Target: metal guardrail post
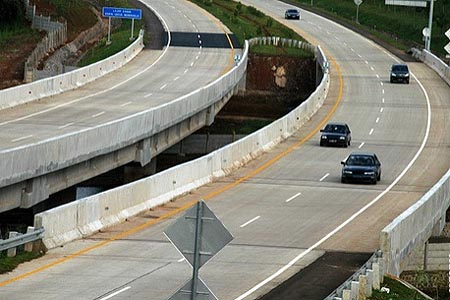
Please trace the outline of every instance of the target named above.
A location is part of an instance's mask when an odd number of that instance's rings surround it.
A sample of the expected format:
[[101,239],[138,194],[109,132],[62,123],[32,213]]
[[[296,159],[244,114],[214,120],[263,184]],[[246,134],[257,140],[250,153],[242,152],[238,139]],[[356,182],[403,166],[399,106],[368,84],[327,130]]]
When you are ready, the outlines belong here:
[[44,228],[34,229],[34,227],[28,227],[26,234],[22,234],[15,232],[10,232],[9,238],[5,240],[0,240],[0,251],[8,250],[7,257],[11,257],[16,255],[16,247],[23,245],[25,245],[26,251],[31,251],[33,247],[33,242],[34,242],[42,238],[42,234],[45,232]]

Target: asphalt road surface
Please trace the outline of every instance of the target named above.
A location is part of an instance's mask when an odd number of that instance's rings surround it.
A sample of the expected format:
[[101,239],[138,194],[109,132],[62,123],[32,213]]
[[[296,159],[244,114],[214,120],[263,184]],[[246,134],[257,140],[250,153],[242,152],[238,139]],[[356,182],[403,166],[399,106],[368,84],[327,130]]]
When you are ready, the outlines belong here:
[[[331,60],[331,86],[325,105],[299,132],[258,159],[232,174],[175,201],[90,237],[51,251],[44,258],[21,266],[10,274],[0,276],[0,299],[54,299],[118,299],[166,299],[186,282],[191,274],[191,269],[161,232],[175,219],[167,214],[179,211],[192,201],[203,198],[234,235],[234,240],[200,270],[200,275],[219,299],[255,299],[265,294],[328,252],[370,253],[378,248],[379,231],[402,211],[417,200],[448,170],[450,163],[448,132],[450,125],[449,88],[436,74],[421,63],[410,63],[413,76],[410,85],[389,84],[389,68],[396,58],[375,44],[344,28],[312,14],[303,12],[301,20],[287,22],[282,19],[285,9],[291,6],[275,1],[242,1],[268,13],[297,30],[312,43],[321,45]],[[340,184],[340,161],[353,151],[375,151],[382,162],[382,177],[378,185]],[[352,130],[353,142],[350,148],[320,148],[318,130],[328,120],[348,122]],[[184,1],[169,1],[183,6]]]

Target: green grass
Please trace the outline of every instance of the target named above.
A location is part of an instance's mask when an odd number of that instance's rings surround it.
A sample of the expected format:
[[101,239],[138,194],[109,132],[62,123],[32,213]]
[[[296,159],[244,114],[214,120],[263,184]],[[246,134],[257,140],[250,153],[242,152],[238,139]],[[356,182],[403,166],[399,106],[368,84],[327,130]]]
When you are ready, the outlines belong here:
[[6,255],[6,251],[2,253],[0,253],[0,274],[3,274],[9,272],[13,270],[20,264],[40,257],[44,254],[39,253],[29,252],[25,252],[17,254],[15,257],[7,257]]
[[390,289],[389,293],[378,291],[380,290],[374,290],[372,296],[367,299],[369,300],[426,300],[423,296],[416,291],[410,289],[401,283],[395,280],[385,276],[382,286]]
[[255,45],[250,47],[250,52],[264,55],[273,56],[280,56],[278,55],[286,56],[299,57],[308,58],[312,58],[314,57],[314,53],[309,52],[299,48],[282,47],[263,45]]
[[29,26],[20,24],[16,24],[8,27],[4,27],[0,29],[0,47],[5,46],[3,45],[9,44],[17,38],[20,37],[22,38],[27,37],[31,39],[37,35],[40,36],[38,35],[36,30],[31,29]]
[[[290,29],[251,6],[245,6],[238,2],[226,0],[189,0],[206,10],[216,17],[235,34],[241,45],[243,45],[245,40],[255,37],[270,36],[275,36],[283,38],[288,38],[302,41],[306,41],[302,37]],[[302,50],[298,51],[292,50],[294,51],[286,50],[294,55],[299,55],[307,57],[312,56],[309,52]],[[253,50],[260,51],[269,54],[276,50],[270,50],[265,47],[258,48],[258,47]]]
[[[360,5],[359,14],[359,24],[355,23],[356,7],[352,0],[314,0],[314,6],[311,8],[311,0],[292,0],[289,2],[298,3],[305,7],[309,7],[313,10],[319,11],[323,13],[348,22],[355,26],[372,33],[377,32],[376,35],[384,40],[393,43],[391,45],[404,49],[414,46],[423,45],[422,36],[422,29],[428,26],[428,20],[429,8],[419,8],[385,5],[383,0],[366,0]],[[434,17],[431,46],[433,52],[443,55],[445,52],[443,48],[448,41],[444,33],[450,26],[450,0],[443,0],[441,1],[436,1],[434,7]]]

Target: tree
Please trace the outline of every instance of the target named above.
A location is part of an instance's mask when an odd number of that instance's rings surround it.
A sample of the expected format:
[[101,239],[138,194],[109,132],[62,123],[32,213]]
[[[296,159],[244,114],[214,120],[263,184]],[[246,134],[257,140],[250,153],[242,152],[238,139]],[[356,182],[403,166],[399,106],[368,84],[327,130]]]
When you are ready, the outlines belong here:
[[0,0],[0,25],[12,25],[18,22],[20,22],[24,19],[25,9],[23,2],[20,0]]

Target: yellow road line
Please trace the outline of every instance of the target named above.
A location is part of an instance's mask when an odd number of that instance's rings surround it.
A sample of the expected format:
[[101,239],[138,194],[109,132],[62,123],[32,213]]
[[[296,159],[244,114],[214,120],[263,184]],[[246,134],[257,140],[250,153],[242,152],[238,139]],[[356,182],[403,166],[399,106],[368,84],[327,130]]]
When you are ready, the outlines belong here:
[[[25,278],[48,269],[64,262],[75,258],[101,247],[105,246],[114,241],[128,236],[169,218],[189,208],[199,200],[193,200],[179,208],[176,209],[158,218],[116,235],[107,240],[95,244],[53,262],[40,267],[34,270],[2,282],[0,282],[0,287]],[[206,201],[232,188],[254,176],[281,159],[303,144],[318,132],[331,117],[336,110],[342,98],[343,88],[343,80],[339,66],[333,59],[329,58],[329,59],[336,68],[339,80],[339,90],[336,102],[320,124],[307,135],[285,151],[279,154],[262,165],[248,174],[231,183],[208,194],[203,199]]]

